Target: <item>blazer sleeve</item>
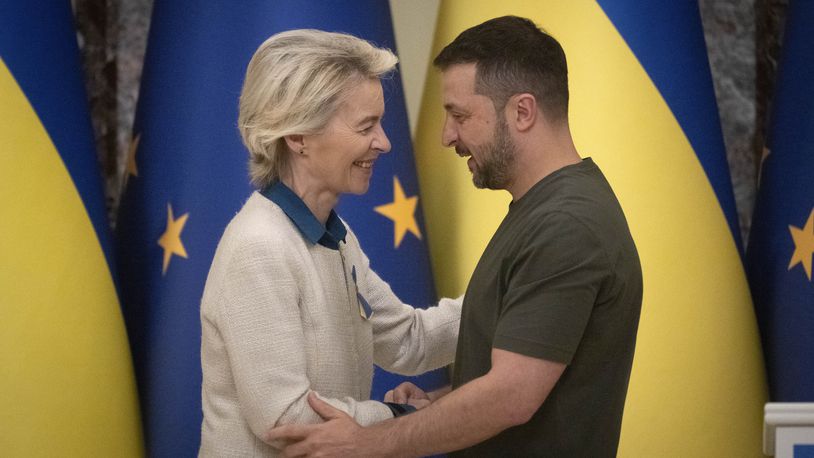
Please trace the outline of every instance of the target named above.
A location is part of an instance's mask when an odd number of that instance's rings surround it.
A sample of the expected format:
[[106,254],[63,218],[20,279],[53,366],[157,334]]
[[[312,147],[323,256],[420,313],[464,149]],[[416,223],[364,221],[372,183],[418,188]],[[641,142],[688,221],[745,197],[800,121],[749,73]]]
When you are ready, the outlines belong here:
[[[322,422],[321,418],[308,406],[307,398],[311,385],[307,375],[304,332],[299,309],[299,282],[305,281],[296,250],[286,249],[286,242],[265,238],[256,238],[247,242],[243,240],[224,260],[218,265],[213,264],[213,269],[226,269],[220,274],[221,282],[212,300],[217,302],[214,307],[213,324],[223,341],[228,360],[221,363],[229,365],[236,389],[241,410],[255,435],[261,437],[271,428],[280,424]],[[324,398],[328,403],[346,412],[364,426],[392,417],[392,412],[386,405],[373,401],[358,401],[349,397],[338,399]]]
[[374,341],[374,360],[376,364],[388,371],[404,375],[416,375],[454,363],[461,314],[462,296],[456,299],[445,298],[440,300],[438,304],[422,309],[403,303],[393,292],[389,285],[370,269],[368,258],[362,253],[365,270],[364,281],[360,291],[370,303],[373,313],[371,318]]

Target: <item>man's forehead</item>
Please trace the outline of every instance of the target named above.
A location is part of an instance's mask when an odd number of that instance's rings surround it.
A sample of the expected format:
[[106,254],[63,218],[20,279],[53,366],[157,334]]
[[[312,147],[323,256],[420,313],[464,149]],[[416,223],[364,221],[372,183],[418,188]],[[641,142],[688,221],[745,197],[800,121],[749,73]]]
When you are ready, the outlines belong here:
[[454,110],[456,109],[468,111],[475,110],[483,106],[492,106],[491,101],[487,96],[479,93],[475,90],[476,86],[475,80],[476,70],[475,64],[459,64],[451,66],[443,72],[442,78],[442,102],[445,110]]
[[442,72],[442,95],[446,105],[447,101],[451,103],[456,101],[461,102],[461,98],[470,96],[475,94],[475,80],[474,64],[458,64],[450,67]]
[[442,79],[445,87],[449,85],[462,88],[474,88],[476,72],[476,64],[472,63],[468,63],[464,64],[454,64],[442,71]]

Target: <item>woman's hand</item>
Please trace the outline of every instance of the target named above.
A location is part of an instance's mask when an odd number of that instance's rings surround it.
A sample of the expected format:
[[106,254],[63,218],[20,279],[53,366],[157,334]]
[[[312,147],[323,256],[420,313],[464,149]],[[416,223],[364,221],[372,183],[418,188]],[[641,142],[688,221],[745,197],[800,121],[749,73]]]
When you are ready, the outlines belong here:
[[384,402],[391,402],[401,404],[408,404],[418,409],[428,406],[432,401],[427,393],[415,385],[409,382],[404,382],[394,389],[387,392],[384,397]]

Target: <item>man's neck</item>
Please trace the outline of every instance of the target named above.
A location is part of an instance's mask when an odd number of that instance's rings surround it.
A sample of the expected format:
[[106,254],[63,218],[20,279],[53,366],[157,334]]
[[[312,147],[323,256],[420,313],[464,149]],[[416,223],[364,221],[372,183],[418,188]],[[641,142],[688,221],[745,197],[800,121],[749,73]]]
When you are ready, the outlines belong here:
[[547,176],[561,168],[581,162],[581,158],[577,151],[573,141],[567,121],[563,122],[549,123],[540,117],[540,122],[536,123],[528,130],[521,132],[517,132],[513,140],[516,149],[513,174],[513,180],[504,188],[510,192],[514,201],[521,199],[528,191],[533,186]]
[[505,189],[511,193],[513,201],[518,201],[537,183],[552,173],[564,167],[581,162],[581,158],[571,142],[570,147],[555,149],[540,148],[529,151],[525,154],[520,154],[515,163],[514,179]]

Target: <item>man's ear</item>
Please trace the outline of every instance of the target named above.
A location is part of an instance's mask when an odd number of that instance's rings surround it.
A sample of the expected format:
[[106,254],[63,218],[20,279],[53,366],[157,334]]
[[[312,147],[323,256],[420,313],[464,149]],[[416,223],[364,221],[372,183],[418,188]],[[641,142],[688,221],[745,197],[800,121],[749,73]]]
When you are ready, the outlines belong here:
[[304,142],[304,136],[300,134],[296,135],[287,135],[283,137],[285,140],[287,145],[291,151],[295,153],[302,153],[305,147]]
[[508,105],[510,109],[509,120],[514,122],[516,129],[521,132],[528,131],[538,120],[539,113],[536,99],[532,94],[526,93],[521,93],[513,96],[510,100]]

